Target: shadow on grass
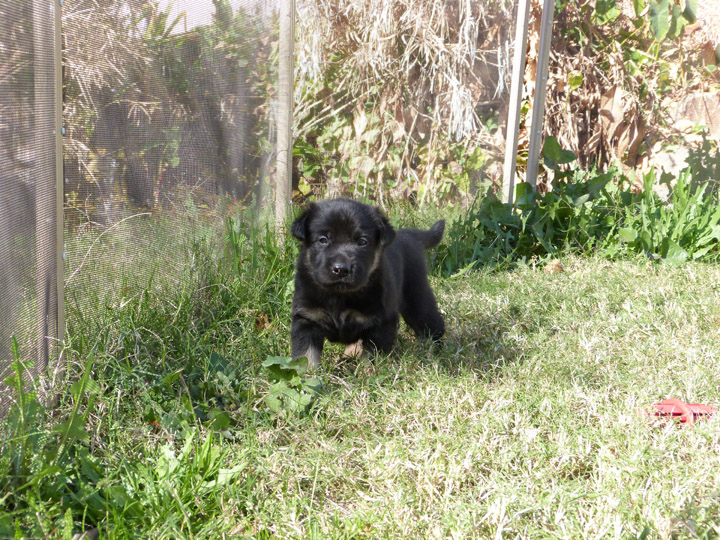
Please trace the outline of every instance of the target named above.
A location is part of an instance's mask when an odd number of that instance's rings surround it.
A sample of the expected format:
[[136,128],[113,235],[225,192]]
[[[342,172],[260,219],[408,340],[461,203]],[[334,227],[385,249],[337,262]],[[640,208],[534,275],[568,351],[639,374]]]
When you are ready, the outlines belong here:
[[381,355],[371,358],[358,358],[343,356],[343,347],[336,344],[326,343],[323,355],[323,371],[332,377],[340,379],[352,378],[371,379],[391,373],[398,375],[419,366],[426,367],[436,365],[440,371],[451,376],[472,371],[486,379],[500,376],[508,366],[522,361],[525,353],[517,339],[518,332],[528,333],[528,325],[513,319],[520,314],[510,307],[507,313],[495,318],[474,316],[470,321],[448,317],[446,335],[442,345],[433,344],[426,340],[419,340],[402,324],[394,350],[389,355]]
[[469,371],[486,376],[498,376],[507,366],[516,364],[524,359],[524,351],[516,338],[517,326],[522,327],[522,332],[527,332],[527,326],[508,317],[494,318],[482,317],[467,321],[456,320],[447,333],[445,346],[438,358],[440,366],[449,374]]

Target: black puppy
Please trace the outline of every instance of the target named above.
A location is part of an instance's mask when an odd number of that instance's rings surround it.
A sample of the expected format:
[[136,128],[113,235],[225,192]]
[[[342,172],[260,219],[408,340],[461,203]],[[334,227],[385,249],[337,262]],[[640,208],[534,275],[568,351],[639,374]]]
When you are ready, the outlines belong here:
[[335,199],[310,204],[291,226],[291,234],[303,242],[297,261],[292,316],[291,334],[293,358],[306,356],[312,369],[319,365],[325,339],[350,345],[361,341],[365,350],[387,352],[392,348],[396,337],[400,314],[417,335],[439,341],[444,333],[444,322],[428,280],[424,250],[436,246],[442,239],[445,221],[438,221],[429,230],[401,229],[396,232],[378,208],[348,199]]

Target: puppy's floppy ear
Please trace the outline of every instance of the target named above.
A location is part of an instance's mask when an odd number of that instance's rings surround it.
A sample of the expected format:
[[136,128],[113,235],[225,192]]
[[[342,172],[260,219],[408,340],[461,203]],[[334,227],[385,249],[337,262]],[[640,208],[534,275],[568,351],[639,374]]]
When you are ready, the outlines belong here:
[[391,244],[397,234],[387,218],[379,209],[375,208],[376,214],[376,218],[378,219],[379,227],[379,235],[381,244],[384,246]]
[[315,203],[310,203],[294,221],[291,226],[291,234],[296,238],[300,240],[305,240],[308,235],[308,226],[311,218],[315,211]]

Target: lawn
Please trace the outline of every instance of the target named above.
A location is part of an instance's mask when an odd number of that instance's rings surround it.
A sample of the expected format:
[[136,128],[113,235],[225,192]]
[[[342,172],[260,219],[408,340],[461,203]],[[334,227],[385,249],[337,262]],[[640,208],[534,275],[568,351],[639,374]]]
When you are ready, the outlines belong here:
[[[481,271],[432,280],[447,321],[448,337],[442,350],[416,341],[403,329],[396,353],[371,360],[340,359],[341,347],[327,346],[320,376],[323,386],[306,411],[269,410],[270,371],[260,366],[268,356],[288,354],[293,245],[281,246],[268,236],[264,242],[236,244],[229,263],[219,264],[209,243],[196,243],[180,280],[166,283],[154,274],[142,288],[121,280],[95,299],[92,317],[80,315],[91,301],[69,303],[68,375],[74,383],[56,412],[26,405],[23,423],[13,419],[14,438],[4,440],[3,469],[16,472],[1,478],[0,536],[63,536],[98,525],[102,536],[144,538],[593,538],[716,537],[720,530],[720,414],[688,428],[651,420],[642,412],[649,404],[674,396],[693,403],[720,405],[720,266],[695,263],[674,266],[642,258],[617,263],[591,257],[565,257],[555,264],[520,265],[509,271]],[[293,380],[302,389],[307,375]]]
[[687,429],[650,422],[640,411],[649,404],[673,396],[694,402],[718,404],[720,303],[718,267],[699,266],[668,267],[643,262],[610,263],[599,260],[563,259],[563,272],[550,273],[528,267],[509,273],[477,274],[435,283],[448,318],[449,338],[444,351],[434,351],[404,339],[397,355],[360,366],[326,363],[329,391],[311,417],[299,423],[255,426],[252,435],[252,467],[257,475],[253,491],[257,507],[240,518],[237,530],[250,535],[264,529],[279,537],[442,538],[530,538],[671,537],[713,537],[720,532],[720,424],[718,417]]

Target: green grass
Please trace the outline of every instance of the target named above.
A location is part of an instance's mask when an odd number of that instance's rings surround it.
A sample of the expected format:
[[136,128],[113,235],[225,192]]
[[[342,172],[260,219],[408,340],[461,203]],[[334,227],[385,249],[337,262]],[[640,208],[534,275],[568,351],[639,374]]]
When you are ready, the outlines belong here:
[[271,378],[261,364],[268,356],[288,354],[293,245],[281,246],[271,236],[252,242],[235,238],[235,248],[218,257],[217,242],[196,242],[172,281],[150,272],[144,284],[120,278],[102,291],[71,304],[68,332],[68,391],[57,411],[46,410],[26,395],[26,416],[9,423],[0,439],[0,536],[72,537],[72,533],[98,526],[103,537],[122,538],[667,538],[713,538],[720,535],[720,414],[689,429],[650,422],[640,409],[668,397],[720,406],[720,266],[696,263],[673,266],[640,258],[617,263],[591,257],[562,257],[563,272],[548,273],[541,267],[518,265],[513,271],[477,272],[432,280],[449,327],[446,344],[441,350],[415,341],[404,328],[396,352],[370,361],[339,360],[340,346],[327,347],[321,376],[325,388],[306,414],[275,415],[265,405]]

